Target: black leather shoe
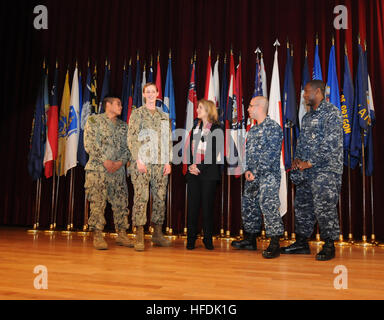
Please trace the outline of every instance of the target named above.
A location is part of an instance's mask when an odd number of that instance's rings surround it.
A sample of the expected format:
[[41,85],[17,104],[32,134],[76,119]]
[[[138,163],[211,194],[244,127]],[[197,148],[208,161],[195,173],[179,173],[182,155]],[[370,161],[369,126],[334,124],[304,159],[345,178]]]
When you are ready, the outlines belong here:
[[326,239],[321,251],[316,255],[316,260],[321,261],[327,261],[332,259],[335,258],[335,252],[334,241],[332,240]]
[[257,245],[256,238],[257,234],[255,233],[244,233],[244,240],[236,241],[232,241],[231,246],[236,249],[243,250],[257,250]]
[[208,240],[204,239],[203,240],[204,245],[207,250],[214,250],[214,246],[213,245],[212,240]]
[[195,239],[187,239],[187,244],[186,248],[189,250],[191,250],[195,249]]
[[297,236],[296,242],[292,244],[289,246],[281,248],[280,252],[283,254],[310,254],[310,250],[307,239],[305,237],[298,235]]
[[262,252],[262,256],[267,259],[270,259],[275,258],[280,256],[280,247],[279,240],[280,236],[274,236],[273,238],[272,236],[268,247],[265,251]]

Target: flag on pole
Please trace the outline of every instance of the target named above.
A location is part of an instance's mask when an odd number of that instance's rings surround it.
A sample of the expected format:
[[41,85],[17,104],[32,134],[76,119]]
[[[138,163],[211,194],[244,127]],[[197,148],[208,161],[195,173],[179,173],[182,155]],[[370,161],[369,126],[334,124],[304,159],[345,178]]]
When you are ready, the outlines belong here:
[[293,53],[290,49],[288,43],[287,48],[287,60],[285,72],[284,89],[283,113],[284,129],[284,148],[285,169],[290,170],[292,162],[295,156],[296,142],[299,133],[298,126],[297,112],[296,93],[294,84],[293,69]]
[[[280,45],[277,40],[275,43],[276,49],[274,58],[274,62],[272,76],[270,93],[269,98],[269,110],[268,114],[272,120],[275,120],[281,127],[283,130],[283,121],[281,101],[280,84],[279,76],[278,57],[278,48],[276,47]],[[280,160],[281,178],[279,197],[280,199],[280,213],[282,217],[287,211],[287,185],[285,168],[284,163],[284,140],[283,142],[282,151]]]
[[176,128],[176,120],[175,103],[174,88],[172,72],[172,61],[171,54],[169,54],[169,56],[167,74],[165,89],[164,96],[163,110],[164,112],[169,114],[169,116],[171,123],[172,133],[174,136],[174,131]]
[[58,155],[56,164],[57,176],[63,176],[65,173],[64,167],[65,163],[66,144],[67,132],[67,127],[70,104],[71,97],[69,85],[69,73],[67,69],[64,87],[60,110],[59,119],[59,128],[58,135],[59,133],[58,144]]
[[44,151],[44,146],[46,139],[46,116],[45,107],[46,99],[45,95],[47,90],[44,88],[47,84],[47,76],[44,63],[43,71],[43,75],[40,83],[39,90],[36,102],[34,117],[32,124],[29,155],[28,156],[28,171],[34,182],[35,181],[41,178],[43,173],[43,164],[45,149]]
[[243,99],[242,76],[242,60],[240,54],[239,60],[239,64],[237,68],[236,74],[235,85],[235,92],[237,108],[237,137],[236,146],[238,159],[238,165],[236,175],[236,177],[240,177],[240,175],[244,172],[245,166],[245,153],[246,131],[245,117]]
[[[235,151],[230,149],[230,145],[235,141],[237,141],[237,110],[235,98],[234,94],[235,78],[235,74],[234,59],[232,49],[230,55],[230,67],[229,84],[227,98],[227,103],[225,125],[225,148],[224,153],[227,158],[227,162],[228,160],[231,165],[231,151],[233,152]],[[235,119],[235,122],[232,120]],[[227,169],[230,170],[230,168]]]
[[214,68],[213,76],[214,90],[215,92],[216,106],[218,110],[220,103],[220,89],[219,70],[219,56],[218,54],[217,59]]
[[151,57],[150,66],[149,70],[148,81],[150,83],[154,83],[153,68],[153,64],[152,66],[153,61],[152,54]]
[[[88,160],[88,155],[85,150],[84,145],[84,129],[89,116],[92,114],[91,99],[91,93],[92,89],[91,84],[92,78],[89,63],[88,63],[86,83],[84,89],[84,94],[82,100],[82,107],[80,113],[80,129],[78,147],[78,151],[77,155],[78,161],[81,166],[85,167]],[[79,91],[81,87],[81,81],[80,81]]]
[[97,70],[96,65],[92,76],[91,87],[90,97],[91,105],[91,114],[96,114],[97,112],[98,105],[97,98]]
[[[146,64],[144,64],[142,79],[141,86],[141,94],[143,91],[144,87],[146,84]],[[145,104],[143,95],[142,98],[142,103],[141,105],[143,106]]]
[[323,81],[321,65],[319,54],[319,49],[318,38],[316,38],[316,45],[315,50],[314,63],[312,80],[319,80]]
[[97,113],[104,113],[105,111],[103,108],[103,101],[106,96],[110,93],[110,63],[109,65],[107,60],[106,59],[105,66],[105,70],[103,83],[102,90],[99,103],[99,112]]
[[134,109],[138,108],[142,106],[142,98],[141,77],[140,64],[139,55],[137,55],[136,74],[135,84],[134,88],[133,99],[132,109]]
[[225,126],[226,117],[227,101],[228,88],[227,73],[227,58],[225,53],[224,62],[222,73],[222,84],[220,97],[219,112],[219,119],[223,127],[224,126]]
[[122,103],[123,107],[122,114],[122,120],[127,123],[129,123],[130,116],[132,112],[132,106],[133,102],[132,91],[133,84],[132,77],[132,68],[131,59],[129,62],[128,70],[128,74],[125,69],[124,67],[123,78],[123,82]]
[[78,69],[76,65],[73,77],[71,93],[69,111],[67,119],[67,130],[65,159],[64,170],[66,175],[69,170],[77,165],[77,154],[79,134],[79,86]]
[[159,94],[157,98],[156,105],[161,111],[162,109],[163,102],[162,87],[161,74],[160,57],[160,53],[158,53],[157,62],[156,82],[156,87],[158,88]]
[[186,175],[188,166],[187,161],[188,157],[188,138],[193,127],[193,123],[197,112],[197,97],[196,88],[195,75],[196,67],[195,62],[191,58],[190,75],[190,79],[188,95],[187,100],[186,114],[185,127],[185,142],[183,146],[183,175]]
[[[348,158],[352,134],[353,106],[354,91],[352,79],[350,69],[347,52],[345,52],[344,61],[344,76],[343,93],[341,96],[341,108],[343,120],[343,137],[344,159],[344,165],[348,166]],[[355,167],[358,163],[354,163],[351,167]]]
[[367,79],[367,75],[365,69],[365,60],[363,51],[361,46],[359,42],[358,47],[359,57],[355,80],[354,103],[353,114],[352,118],[353,118],[352,132],[350,149],[351,163],[351,167],[354,168],[357,164],[362,162],[361,155],[362,157],[362,152],[361,129],[366,130],[368,127],[368,123],[369,115],[367,107],[367,92],[368,88]]
[[308,61],[307,48],[305,51],[305,57],[302,75],[301,92],[300,100],[299,113],[298,118],[299,116],[299,125],[301,129],[302,123],[302,119],[306,113],[307,111],[305,102],[304,97],[304,89],[306,85],[310,80],[309,70],[308,65]]
[[45,149],[44,160],[45,173],[45,177],[48,178],[52,177],[53,173],[53,166],[54,162],[57,158],[58,144],[58,96],[57,92],[58,74],[58,67],[56,63],[56,66],[52,88],[50,94],[50,105],[49,110],[47,116],[47,137]]
[[328,78],[326,88],[326,100],[334,105],[340,110],[341,110],[340,96],[338,80],[337,75],[336,66],[335,47],[333,42],[330,52],[330,54],[328,72]]
[[206,76],[205,91],[204,98],[207,100],[213,101],[216,105],[217,101],[215,95],[215,91],[213,75],[212,71],[211,60],[211,49],[209,49],[209,53],[208,58]]
[[374,160],[373,137],[373,127],[376,121],[375,117],[375,113],[373,97],[371,84],[370,77],[368,71],[367,55],[367,51],[364,52],[365,68],[366,72],[368,89],[367,92],[367,106],[370,118],[368,122],[368,128],[365,133],[366,159],[366,176],[373,176],[374,166]]

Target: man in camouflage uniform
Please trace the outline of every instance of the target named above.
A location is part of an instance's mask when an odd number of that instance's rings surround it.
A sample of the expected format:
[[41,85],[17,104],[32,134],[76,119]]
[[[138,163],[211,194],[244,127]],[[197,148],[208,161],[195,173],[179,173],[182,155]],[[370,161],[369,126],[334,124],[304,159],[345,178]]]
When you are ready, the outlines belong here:
[[251,100],[248,110],[250,118],[257,120],[257,125],[253,126],[248,133],[246,145],[246,168],[245,177],[246,179],[242,203],[242,216],[245,234],[245,239],[241,241],[233,241],[232,246],[237,249],[256,250],[256,236],[261,230],[263,214],[267,237],[271,237],[270,246],[261,254],[266,258],[274,258],[280,255],[279,237],[283,235],[284,227],[279,211],[280,204],[279,195],[281,176],[280,163],[283,135],[282,129],[279,124],[267,116],[268,110],[268,100],[264,97],[256,97]]
[[128,192],[126,180],[125,167],[130,158],[130,154],[127,144],[127,134],[128,128],[127,124],[117,118],[121,114],[122,108],[120,99],[114,96],[110,96],[105,98],[103,102],[105,113],[91,116],[88,119],[84,131],[84,145],[85,149],[89,155],[89,159],[86,165],[85,189],[87,198],[90,202],[90,213],[89,224],[90,230],[94,230],[94,248],[101,250],[109,249],[104,239],[102,233],[106,222],[104,216],[106,201],[110,202],[112,206],[115,226],[118,236],[116,239],[117,244],[129,247],[133,247],[133,242],[126,236],[126,231],[129,227],[128,220],[129,209],[128,208]]
[[130,169],[131,177],[134,188],[134,202],[132,216],[132,224],[137,227],[135,246],[135,250],[142,251],[145,249],[144,242],[144,226],[148,220],[146,215],[149,196],[149,186],[151,186],[151,190],[153,197],[153,209],[151,217],[151,221],[154,226],[154,232],[152,236],[152,241],[155,245],[162,246],[168,246],[172,243],[163,236],[162,228],[165,218],[165,203],[167,191],[168,180],[168,176],[171,172],[172,146],[172,135],[169,117],[168,115],[156,107],[156,99],[158,95],[158,91],[156,85],[152,83],[147,83],[143,89],[143,96],[146,102],[144,106],[134,110],[131,115],[129,123],[128,136],[128,145],[132,155],[132,164]]
[[304,98],[310,109],[303,118],[301,131],[297,144],[295,159],[292,165],[291,179],[296,185],[295,210],[295,222],[296,242],[289,246],[282,249],[282,253],[291,254],[309,254],[310,250],[307,240],[313,232],[315,222],[318,220],[321,236],[325,243],[322,249],[316,256],[316,260],[329,260],[335,257],[334,241],[339,238],[339,224],[337,212],[337,206],[341,185],[343,166],[343,136],[341,112],[332,104],[324,100],[325,94],[325,83],[318,80],[312,80],[306,86],[304,92]]

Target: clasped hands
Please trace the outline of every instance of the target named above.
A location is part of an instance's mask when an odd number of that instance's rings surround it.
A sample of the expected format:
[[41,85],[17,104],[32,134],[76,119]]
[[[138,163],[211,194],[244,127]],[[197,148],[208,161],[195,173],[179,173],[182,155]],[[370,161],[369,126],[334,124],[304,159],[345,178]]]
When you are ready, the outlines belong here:
[[312,167],[312,164],[308,161],[303,161],[299,159],[295,159],[292,164],[292,170],[298,170],[302,171],[306,169],[308,169]]
[[120,169],[123,165],[122,161],[117,161],[107,160],[105,161],[104,161],[103,165],[107,171],[107,172],[112,173],[114,173]]
[[[141,173],[147,173],[147,169],[146,165],[142,161],[138,159],[136,162],[138,171]],[[171,164],[166,164],[164,165],[163,174],[165,176],[171,174],[172,170]]]
[[200,170],[198,169],[196,164],[191,164],[193,165],[190,165],[188,169],[191,174],[198,176],[200,174]]

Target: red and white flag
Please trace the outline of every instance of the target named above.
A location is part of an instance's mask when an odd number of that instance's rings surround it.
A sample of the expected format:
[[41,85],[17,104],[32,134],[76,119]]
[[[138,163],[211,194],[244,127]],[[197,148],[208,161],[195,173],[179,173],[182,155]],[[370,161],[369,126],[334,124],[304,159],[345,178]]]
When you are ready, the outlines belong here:
[[[280,125],[283,131],[283,118],[281,100],[280,81],[279,77],[278,56],[278,51],[276,47],[272,76],[270,93],[269,100],[269,110],[268,114],[271,119],[276,121]],[[280,200],[280,211],[281,217],[285,215],[287,211],[287,185],[285,168],[284,163],[284,142],[283,140],[282,150],[280,159],[281,179],[279,196]]]

